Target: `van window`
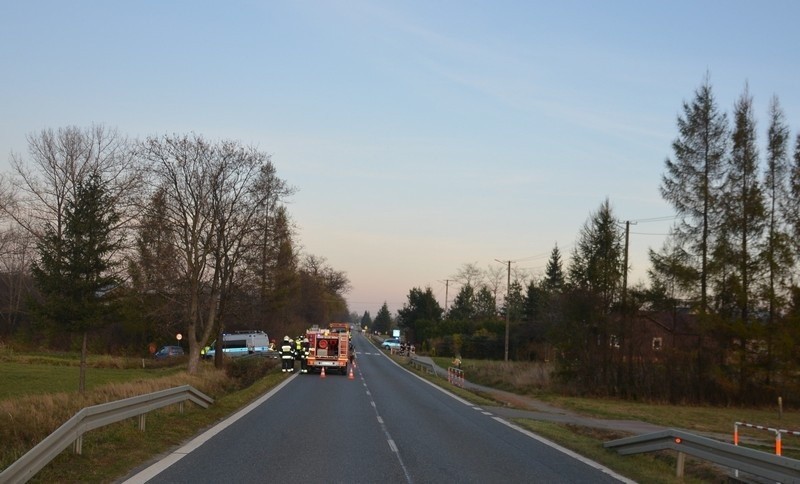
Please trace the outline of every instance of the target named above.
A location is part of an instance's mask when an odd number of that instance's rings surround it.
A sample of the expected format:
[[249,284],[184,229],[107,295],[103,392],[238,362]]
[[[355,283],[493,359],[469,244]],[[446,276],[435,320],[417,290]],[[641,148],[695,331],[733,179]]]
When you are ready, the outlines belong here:
[[238,349],[247,348],[246,340],[231,340],[227,341],[223,341],[223,347],[227,349]]

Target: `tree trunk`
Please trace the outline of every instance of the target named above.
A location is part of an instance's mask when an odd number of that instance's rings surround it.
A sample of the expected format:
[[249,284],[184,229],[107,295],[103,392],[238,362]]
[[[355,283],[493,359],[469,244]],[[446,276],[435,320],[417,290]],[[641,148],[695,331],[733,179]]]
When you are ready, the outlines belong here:
[[79,392],[82,396],[85,394],[86,380],[86,370],[88,347],[88,332],[84,330],[83,335],[81,353],[80,365],[79,380]]

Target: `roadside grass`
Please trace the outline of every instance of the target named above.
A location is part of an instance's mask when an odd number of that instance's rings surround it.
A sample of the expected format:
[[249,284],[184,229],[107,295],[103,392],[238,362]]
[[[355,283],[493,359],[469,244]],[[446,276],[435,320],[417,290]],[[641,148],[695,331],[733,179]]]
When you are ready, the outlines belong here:
[[[80,368],[75,365],[63,365],[60,360],[54,358],[46,359],[38,358],[30,362],[0,362],[0,368],[2,368],[4,385],[0,385],[0,400],[34,395],[76,391],[78,387]],[[186,367],[185,362],[177,362],[172,366],[160,365],[159,367],[150,369],[133,368],[91,367],[86,370],[86,388],[90,391],[98,387],[112,383],[158,378],[173,375],[182,371]]]
[[[83,455],[75,455],[69,448],[33,477],[32,482],[112,482],[153,457],[170,449],[207,427],[224,418],[284,380],[286,375],[275,371],[275,364],[273,360],[254,359],[246,361],[228,362],[224,371],[214,369],[211,365],[203,365],[197,375],[190,375],[178,367],[163,367],[150,370],[134,369],[116,369],[125,365],[124,361],[116,364],[100,363],[105,368],[91,368],[86,375],[105,374],[105,383],[95,381],[83,396],[74,391],[51,392],[58,378],[64,378],[63,368],[75,371],[67,385],[72,389],[77,388],[77,369],[57,356],[36,357],[37,363],[21,363],[15,354],[14,361],[1,360],[3,376],[19,383],[27,379],[25,393],[0,399],[0,469],[4,469],[84,407],[188,384],[214,398],[216,402],[207,410],[189,403],[184,404],[184,414],[178,413],[178,405],[148,413],[145,432],[139,431],[137,419],[129,419],[94,430],[84,434]],[[36,378],[41,366],[56,376]],[[43,360],[52,360],[52,365],[43,364]]]
[[[732,441],[735,421],[745,422],[768,427],[795,430],[800,429],[800,411],[786,409],[780,414],[777,404],[773,407],[728,407],[668,404],[625,400],[612,398],[587,398],[564,396],[551,391],[547,391],[547,387],[538,388],[544,382],[540,375],[548,369],[542,363],[515,362],[497,362],[478,360],[467,360],[462,365],[466,379],[472,382],[541,400],[545,403],[587,416],[605,419],[638,420],[664,426],[684,429],[689,431],[725,435]],[[437,364],[446,368],[449,363],[448,358],[434,358]],[[759,436],[759,432],[740,428],[740,434]],[[774,436],[767,433],[762,435],[767,442]],[[533,375],[529,381],[524,381],[524,375]],[[794,445],[800,447],[800,438],[796,438]],[[787,437],[786,445],[791,445],[791,437]]]
[[134,474],[194,436],[222,420],[260,396],[284,380],[287,374],[272,372],[249,387],[220,397],[207,410],[187,403],[183,415],[175,408],[166,408],[148,414],[146,431],[142,432],[138,430],[136,419],[131,419],[104,427],[85,434],[82,455],[75,455],[69,450],[61,453],[54,461],[39,472],[31,482],[48,483],[96,482],[100,483],[115,482]]
[[627,456],[623,456],[597,443],[612,440],[623,437],[621,433],[605,430],[524,419],[516,419],[516,424],[589,459],[599,463],[634,481],[653,484],[728,482],[726,475],[723,471],[705,462],[699,461],[687,456],[683,478],[676,477],[676,455],[670,452],[660,452]]
[[[777,408],[720,407],[689,405],[673,405],[606,398],[584,398],[564,396],[548,390],[547,366],[541,363],[461,360],[465,378],[471,382],[539,400],[550,405],[587,417],[616,420],[636,420],[710,436],[716,440],[733,443],[734,422],[745,422],[768,427],[792,430],[800,430],[800,413],[795,410],[779,412]],[[691,478],[703,482],[727,481],[727,471],[705,462],[687,457],[685,481],[667,477],[675,475],[675,454],[670,452],[625,456],[620,455],[603,447],[604,442],[624,437],[628,434],[591,428],[525,419],[518,419],[517,424],[576,452],[599,462],[627,477],[641,482],[691,482]],[[768,431],[739,427],[740,445],[774,454],[774,434]],[[516,402],[502,401],[497,394],[469,392],[449,384],[446,380],[428,375],[428,379],[472,402],[486,407],[485,399],[495,399],[493,405],[513,406]],[[800,459],[800,437],[783,435],[783,456]],[[433,358],[437,365],[446,369],[451,363],[450,358]]]

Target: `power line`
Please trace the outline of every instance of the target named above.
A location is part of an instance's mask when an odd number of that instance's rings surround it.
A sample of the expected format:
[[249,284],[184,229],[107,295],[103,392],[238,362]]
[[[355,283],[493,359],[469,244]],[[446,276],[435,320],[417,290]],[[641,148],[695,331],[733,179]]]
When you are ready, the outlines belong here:
[[666,216],[649,218],[633,220],[629,221],[632,223],[645,223],[665,221],[677,219],[679,215],[674,215],[670,216]]
[[[509,262],[515,263],[524,262],[528,262],[533,260],[545,258],[551,256],[552,252],[553,251],[549,252],[538,254],[513,260]],[[564,245],[556,244],[560,251],[571,248],[576,244],[572,243]],[[509,261],[504,260],[503,261],[495,259],[495,261],[505,264]]]

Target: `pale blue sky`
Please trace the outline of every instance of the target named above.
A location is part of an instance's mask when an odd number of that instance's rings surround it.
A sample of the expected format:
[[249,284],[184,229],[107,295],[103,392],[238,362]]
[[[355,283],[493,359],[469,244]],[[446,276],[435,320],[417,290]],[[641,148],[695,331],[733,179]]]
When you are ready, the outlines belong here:
[[[661,200],[658,189],[666,156],[670,156],[677,115],[708,72],[721,108],[728,111],[749,82],[763,140],[768,101],[778,94],[794,136],[800,129],[799,1],[558,1],[223,1],[0,1],[0,167],[7,172],[10,152],[27,156],[26,135],[46,128],[103,123],[133,138],[194,131],[210,139],[234,138],[271,154],[280,175],[299,190],[289,203],[304,251],[325,257],[334,268],[347,272],[354,287],[348,297],[352,311],[376,313],[385,300],[393,313],[402,306],[411,287],[431,287],[444,306],[445,284],[465,262],[485,268],[501,260],[520,260],[515,266],[539,275],[555,242],[567,256],[584,222],[607,196],[621,221],[670,216],[673,209]],[[645,281],[647,248],[659,246],[670,221],[635,225],[631,239],[632,282]]]

